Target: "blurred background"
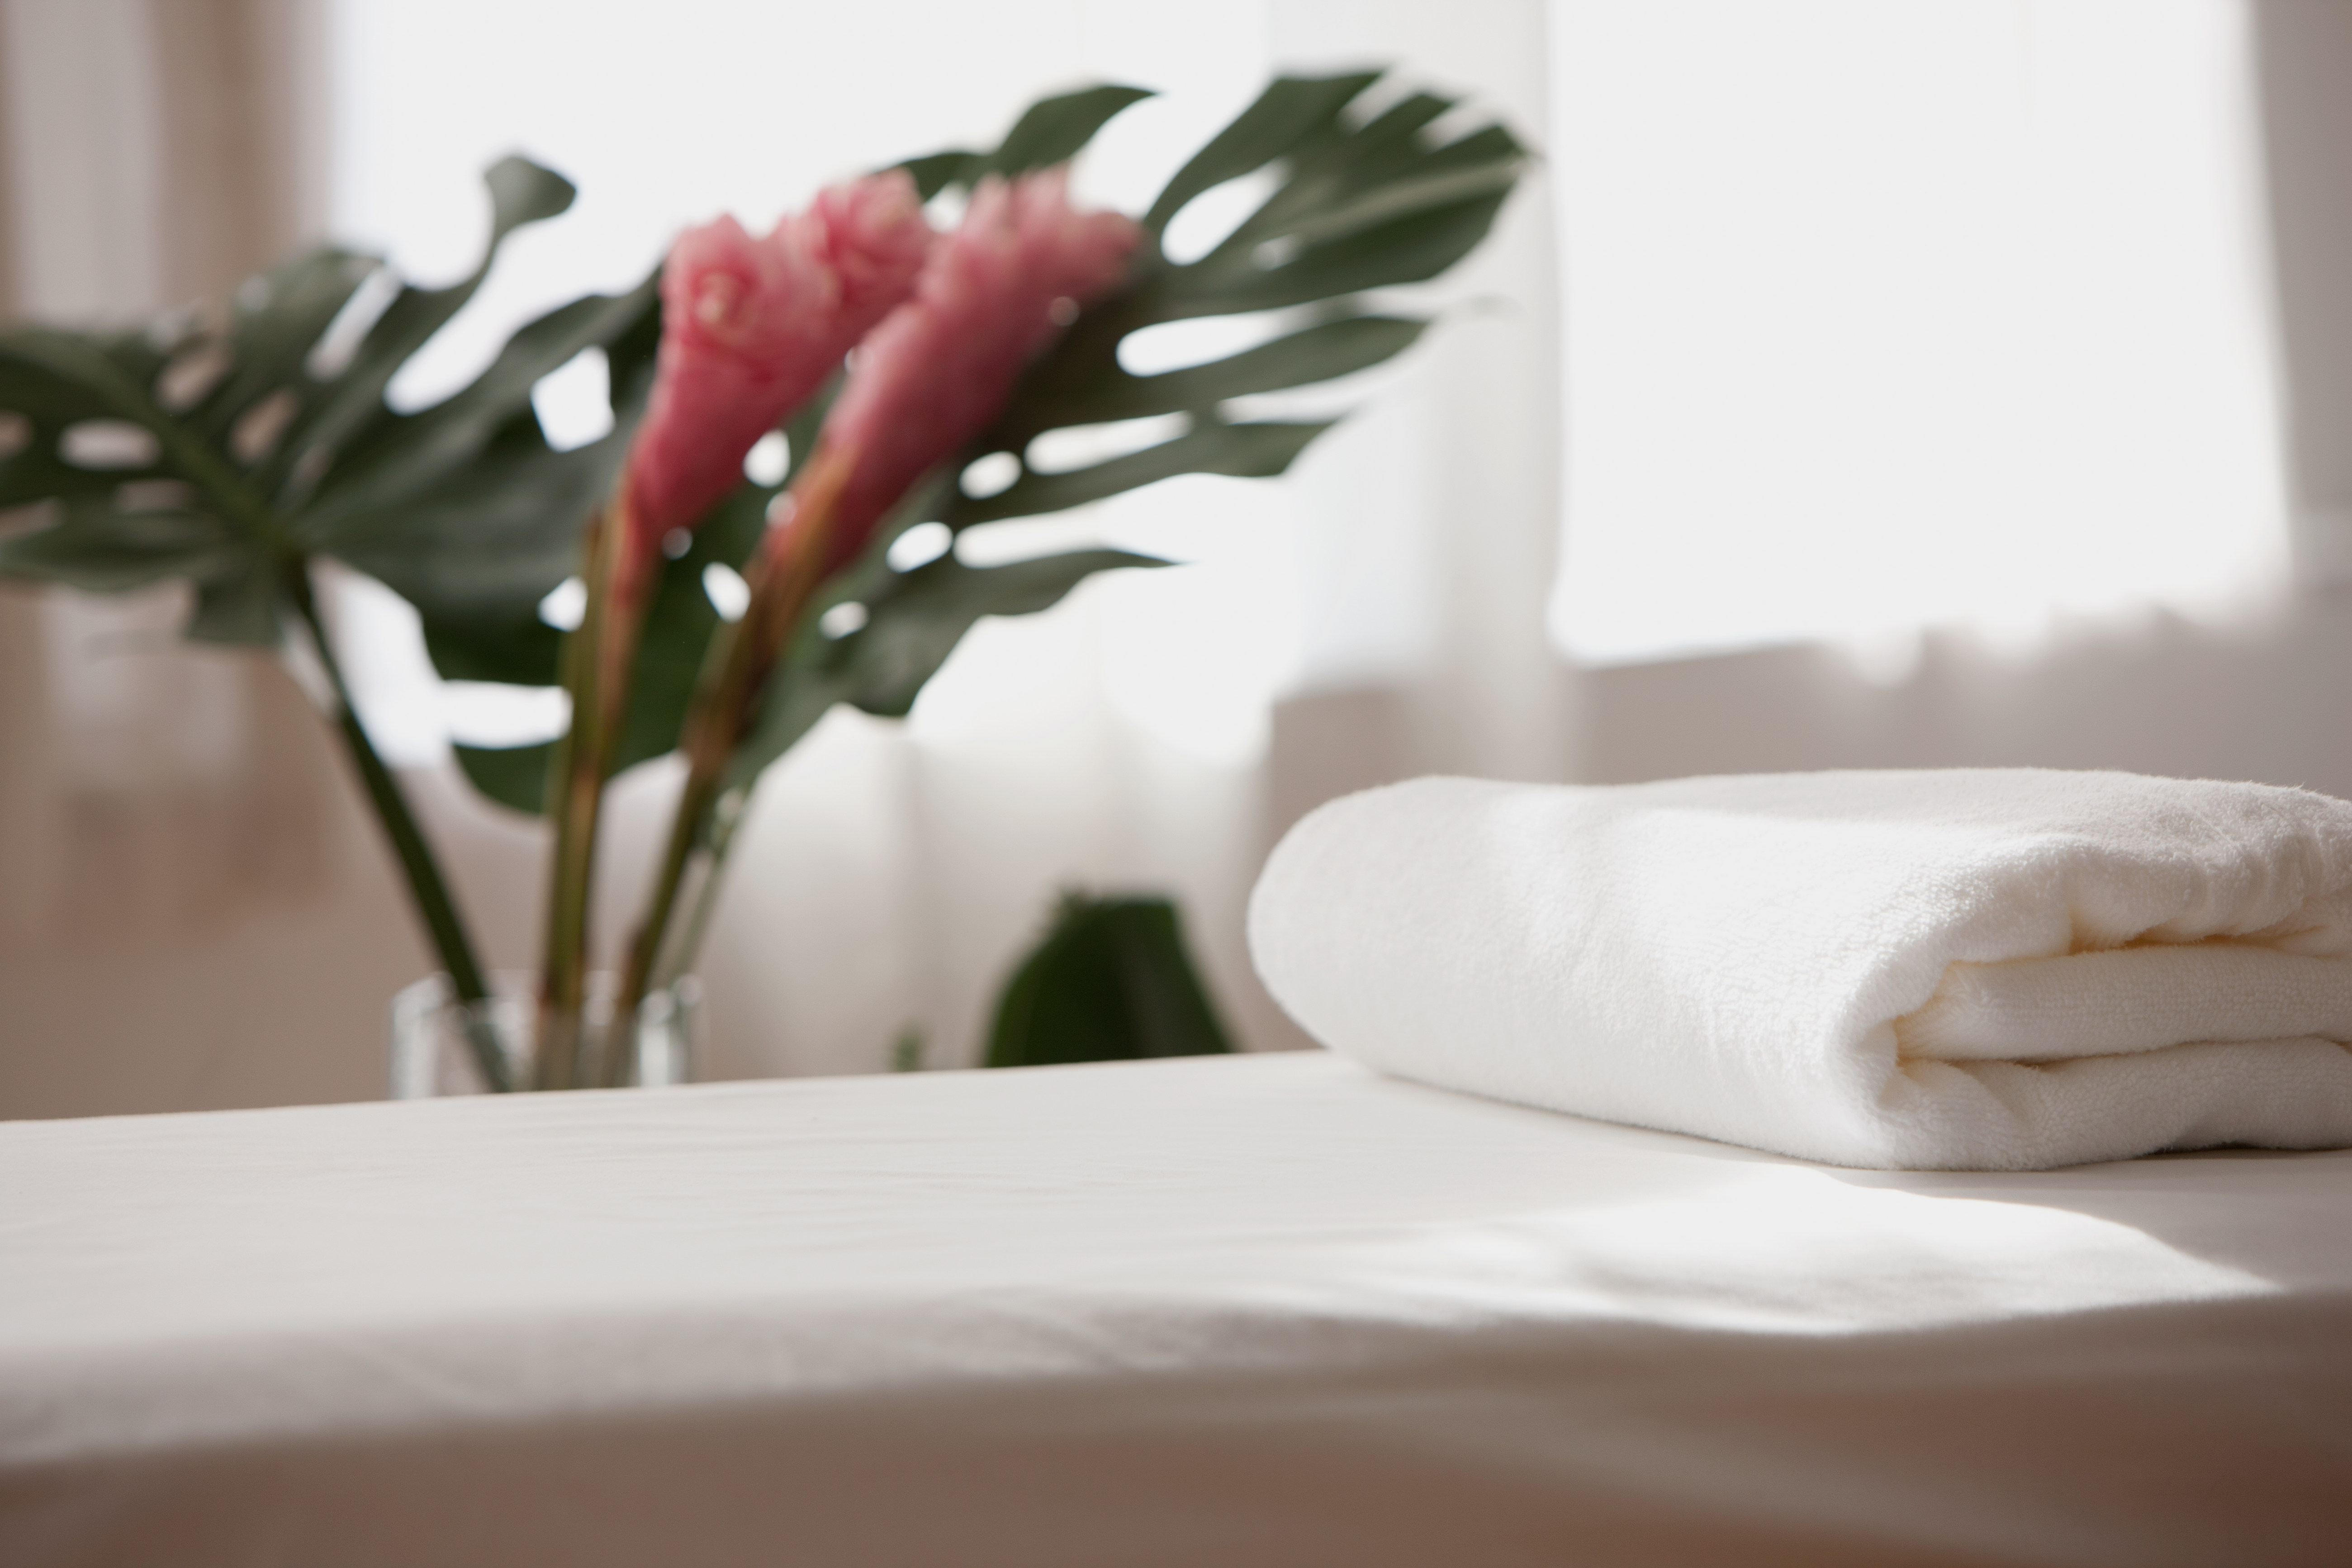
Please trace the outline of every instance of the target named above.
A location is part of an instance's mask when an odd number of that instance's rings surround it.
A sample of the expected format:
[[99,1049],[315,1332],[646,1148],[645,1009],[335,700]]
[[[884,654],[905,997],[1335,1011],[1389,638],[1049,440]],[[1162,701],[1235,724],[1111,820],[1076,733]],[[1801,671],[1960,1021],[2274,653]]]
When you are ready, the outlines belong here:
[[[1190,563],[1095,582],[1049,614],[982,625],[901,724],[838,711],[765,780],[707,953],[709,1076],[879,1071],[909,1027],[934,1066],[970,1062],[1003,972],[1038,934],[1057,888],[1173,892],[1234,1031],[1259,1049],[1304,1045],[1249,976],[1240,916],[1257,864],[1291,820],[1333,794],[1427,771],[1598,782],[1798,767],[2037,764],[2262,780],[2352,795],[2340,672],[2352,668],[2352,6],[2335,0],[1254,0],[803,5],[734,0],[0,0],[0,315],[92,322],[215,296],[293,245],[332,236],[430,282],[463,272],[482,241],[481,167],[519,149],[579,183],[577,207],[512,243],[486,290],[392,389],[417,407],[466,382],[513,327],[563,298],[641,278],[678,227],[728,209],[760,227],[833,178],[949,145],[988,145],[1040,93],[1104,79],[1160,89],[1104,132],[1079,169],[1081,195],[1132,210],[1272,73],[1391,62],[1543,150],[1488,247],[1419,301],[1443,326],[1397,365],[1305,398],[1316,409],[1368,405],[1273,484],[1198,478],[1016,529],[1009,551],[1102,538]],[[96,601],[0,584],[0,1117],[368,1099],[383,1092],[384,1002],[429,966],[384,855],[317,719],[268,662],[175,645],[176,597]],[[337,584],[332,606],[371,730],[417,792],[494,963],[528,963],[541,879],[536,826],[472,797],[449,763],[449,741],[519,738],[548,720],[509,692],[432,681],[404,605],[359,579]],[[634,901],[674,776],[659,763],[626,777],[615,795],[605,929]],[[599,436],[600,365],[583,360],[541,384],[540,413],[560,442]],[[1203,248],[1241,215],[1240,193],[1188,212],[1171,247]],[[1171,334],[1167,363],[1220,348]]]

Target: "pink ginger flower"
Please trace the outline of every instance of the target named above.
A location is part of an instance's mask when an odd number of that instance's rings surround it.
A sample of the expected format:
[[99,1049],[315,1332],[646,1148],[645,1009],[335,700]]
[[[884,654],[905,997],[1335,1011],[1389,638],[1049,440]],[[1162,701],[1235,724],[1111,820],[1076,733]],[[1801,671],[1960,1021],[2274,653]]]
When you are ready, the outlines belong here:
[[1055,168],[1005,183],[992,176],[980,183],[958,230],[933,251],[911,299],[889,315],[859,348],[846,386],[826,419],[819,454],[853,465],[831,507],[798,509],[768,536],[771,556],[785,555],[803,515],[814,510],[830,513],[826,571],[836,569],[861,552],[874,527],[919,478],[956,453],[996,416],[1022,370],[1082,308],[1106,295],[1124,279],[1141,231],[1117,212],[1078,213],[1068,203],[1066,168]]
[[924,220],[913,184],[901,171],[828,188],[803,215],[783,218],[765,239],[754,239],[730,216],[683,233],[673,246],[662,280],[663,326],[655,387],[630,454],[625,485],[633,521],[631,555],[643,564],[670,531],[692,527],[741,480],[743,461],[751,446],[813,395],[858,342],[912,291],[936,237]]

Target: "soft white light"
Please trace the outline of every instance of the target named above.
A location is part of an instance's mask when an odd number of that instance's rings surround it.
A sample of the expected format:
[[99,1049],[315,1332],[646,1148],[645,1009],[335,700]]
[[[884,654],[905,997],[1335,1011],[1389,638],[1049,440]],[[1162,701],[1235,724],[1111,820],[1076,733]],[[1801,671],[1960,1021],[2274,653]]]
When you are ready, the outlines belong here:
[[947,552],[953,546],[954,535],[945,524],[929,521],[909,528],[892,542],[887,552],[887,562],[892,569],[902,573],[914,570]]
[[533,384],[532,405],[551,446],[559,452],[572,450],[604,437],[614,427],[610,404],[608,363],[602,350],[587,349]]
[[730,622],[740,619],[750,607],[751,591],[744,578],[732,568],[721,563],[712,563],[704,568],[702,583],[707,598],[721,618]]
[[331,627],[339,647],[353,702],[378,752],[394,767],[425,765],[447,757],[448,731],[441,695],[442,684],[426,654],[418,615],[408,603],[374,579],[336,568],[323,574],[322,591],[331,607]]
[[1179,413],[1087,426],[1066,426],[1044,433],[1031,442],[1024,456],[1031,470],[1047,474],[1069,472],[1147,449],[1185,434],[1192,425],[1189,416]]
[[1225,241],[1234,230],[1262,205],[1276,186],[1272,171],[1261,171],[1219,184],[1193,198],[1171,219],[1164,235],[1163,248],[1171,260],[1181,266],[1201,259]]
[[747,454],[743,464],[746,478],[753,483],[763,486],[781,485],[789,470],[790,448],[786,437],[780,431],[772,431],[758,439]]
[[829,606],[819,618],[819,629],[824,637],[835,639],[854,634],[867,624],[869,614],[865,605],[855,602],[845,602]]
[[960,477],[959,484],[964,494],[975,500],[991,498],[1010,488],[1022,475],[1021,460],[1012,453],[1000,451],[986,454],[967,465]]
[[1039,516],[1018,518],[968,528],[954,539],[955,558],[968,566],[989,567],[1065,552],[1096,547],[1102,542],[1097,510],[1089,508]]
[[542,597],[536,613],[542,623],[556,629],[567,632],[576,630],[583,619],[586,606],[586,588],[583,581],[577,577],[568,578]]
[[[1565,565],[1551,612],[1556,641],[1595,663],[1830,636],[1891,650],[1886,629],[1946,622],[2046,622],[2054,612],[2210,603],[2283,569],[2278,451],[2242,11],[2230,0],[1781,0],[1764,7],[1737,0],[1568,0],[1554,10],[1554,124],[1549,151],[1561,210],[1567,403]],[[1882,677],[1905,661],[1864,654]]]
[[1104,678],[1114,709],[1129,723],[1196,761],[1233,769],[1260,760],[1269,741],[1273,696],[1295,662],[1295,617],[1284,613],[1293,586],[1270,545],[1282,537],[1288,500],[1277,488],[1211,476],[1187,476],[1144,490],[1107,522],[1105,543],[1192,564],[1114,574],[1102,585]]
[[441,689],[442,708],[451,738],[466,744],[492,748],[507,748],[545,742],[560,737],[569,728],[570,697],[561,688],[534,688],[480,682],[448,681]]
[[1278,335],[1284,324],[1280,312],[1266,312],[1243,316],[1197,318],[1155,324],[1128,334],[1120,342],[1116,353],[1120,366],[1134,375],[1151,375],[1205,363],[1250,349]]
[[[1681,1192],[1531,1211],[1508,1220],[1427,1226],[1402,1239],[1380,1237],[1343,1253],[1362,1287],[1421,1299],[1431,1310],[1554,1316],[1586,1323],[1612,1319],[1744,1335],[1823,1334],[2061,1318],[2156,1301],[2222,1301],[2279,1295],[2280,1285],[2227,1261],[2200,1257],[2128,1223],[2078,1211],[2063,1201],[2016,1201],[1881,1188],[1838,1173],[1727,1162],[1713,1180]],[[1707,1259],[1704,1288],[1693,1287],[1685,1259]],[[1818,1289],[1822,1280],[1838,1281],[1832,1300]]]

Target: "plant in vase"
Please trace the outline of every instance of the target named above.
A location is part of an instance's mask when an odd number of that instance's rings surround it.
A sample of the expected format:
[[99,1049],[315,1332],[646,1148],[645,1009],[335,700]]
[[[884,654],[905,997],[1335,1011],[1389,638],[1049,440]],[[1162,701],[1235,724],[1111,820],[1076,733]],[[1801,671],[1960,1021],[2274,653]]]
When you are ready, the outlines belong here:
[[[1178,474],[1278,475],[1328,423],[1234,418],[1232,400],[1335,379],[1384,362],[1415,340],[1424,321],[1368,307],[1365,291],[1433,278],[1487,232],[1524,160],[1517,142],[1492,124],[1440,142],[1426,132],[1452,101],[1421,92],[1357,113],[1379,73],[1280,80],[1182,167],[1139,220],[1076,211],[1058,169],[1141,91],[1108,86],[1041,100],[991,153],[944,152],[835,189],[759,240],[724,218],[681,237],[663,270],[624,296],[588,295],[520,328],[477,382],[431,408],[401,414],[383,399],[393,374],[470,299],[506,236],[569,205],[569,184],[518,158],[490,171],[491,244],[475,275],[444,290],[394,284],[373,258],[323,248],[249,281],[228,309],[110,333],[28,327],[0,333],[0,510],[39,503],[32,525],[0,538],[0,574],[114,593],[177,578],[194,585],[191,639],[269,650],[305,671],[376,813],[440,963],[474,1068],[491,1089],[626,1082],[633,1042],[688,973],[752,784],[836,702],[898,716],[978,618],[1045,609],[1094,572],[1163,562],[1099,548],[975,567],[949,548],[913,563],[889,548],[912,527],[937,523],[946,534],[1085,504]],[[510,1041],[428,839],[353,710],[313,579],[328,560],[375,577],[414,605],[442,676],[568,691],[570,729],[551,745],[457,751],[477,788],[554,825],[532,1049]],[[595,1038],[587,912],[604,782],[622,769],[677,750],[688,773],[658,871],[610,1001],[609,1050]],[[1143,376],[1118,363],[1128,335],[1168,321],[1286,311],[1281,335],[1222,359]],[[607,360],[614,431],[571,452],[551,447],[530,403],[538,380],[591,349]],[[1030,445],[1049,431],[1167,415],[1184,427],[1150,447],[1066,472],[1031,468]],[[1225,239],[1192,261],[1171,260],[1160,239],[1175,214],[1211,188],[1265,171],[1270,194]],[[742,477],[748,448],[782,426],[792,466],[775,487]],[[712,565],[739,569],[751,592],[740,620],[723,618],[704,586]],[[586,608],[568,633],[548,624],[541,606],[576,575]],[[967,197],[955,231],[935,237],[920,205],[954,187]],[[993,456],[1016,477],[994,489],[961,481],[973,462]]]
[[[868,331],[910,295],[934,240],[908,177],[899,171],[835,189],[756,242],[730,217],[686,233],[675,245],[662,274],[663,323],[650,405],[613,495],[588,531],[583,619],[566,645],[562,670],[572,717],[549,773],[548,795],[555,828],[534,1049],[535,1086],[565,1089],[589,1076],[596,1058],[604,1082],[621,1082],[646,991],[645,970],[633,964],[601,1042],[587,1034],[588,910],[603,788],[627,704],[633,669],[658,565],[670,541],[684,542],[740,479],[751,447],[808,403]],[[754,594],[753,620],[765,623],[776,613]]]

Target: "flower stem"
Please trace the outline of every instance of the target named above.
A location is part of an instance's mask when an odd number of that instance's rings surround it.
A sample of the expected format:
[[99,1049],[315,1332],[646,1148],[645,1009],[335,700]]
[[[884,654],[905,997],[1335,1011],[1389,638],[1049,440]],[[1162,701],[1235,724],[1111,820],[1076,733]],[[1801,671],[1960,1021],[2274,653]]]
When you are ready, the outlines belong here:
[[[627,954],[613,1018],[614,1038],[626,1041],[660,960],[686,874],[710,837],[713,813],[727,791],[727,770],[759,707],[769,674],[827,575],[835,504],[855,465],[846,455],[821,447],[794,489],[795,510],[780,552],[762,550],[751,567],[751,601],[742,619],[719,629],[681,731],[680,748],[689,765],[653,892]],[[605,1082],[621,1083],[625,1053],[615,1049],[605,1062]],[[706,875],[715,875],[717,842]]]
[[412,901],[429,935],[466,1017],[468,1041],[486,1085],[495,1092],[512,1089],[506,1058],[480,1005],[488,995],[469,937],[432,850],[400,787],[372,742],[357,715],[346,682],[318,608],[305,561],[289,563],[285,579],[287,590],[306,627],[333,700],[332,721],[375,812],[378,822],[404,875]]
[[729,855],[749,804],[750,785],[739,784],[723,792],[715,805],[697,883],[684,925],[655,963],[649,977],[650,987],[657,989],[674,983],[691,969],[712,915]]
[[627,511],[616,501],[591,527],[584,572],[589,595],[582,623],[566,641],[563,676],[572,701],[572,719],[551,764],[550,813],[556,828],[550,876],[537,1044],[536,1083],[541,1089],[571,1088],[591,1079],[583,1024],[591,901],[604,779],[626,709],[630,675],[643,618],[642,563],[629,559],[634,544]]
[[[651,895],[625,961],[621,986],[615,1000],[612,1027],[615,1041],[627,1040],[658,962],[685,879],[701,844],[722,788],[724,771],[741,732],[742,714],[760,685],[756,650],[765,637],[768,608],[756,588],[743,619],[721,627],[713,640],[710,659],[688,715],[680,744],[690,763]],[[621,1082],[620,1051],[608,1055],[605,1082],[614,1087]]]

